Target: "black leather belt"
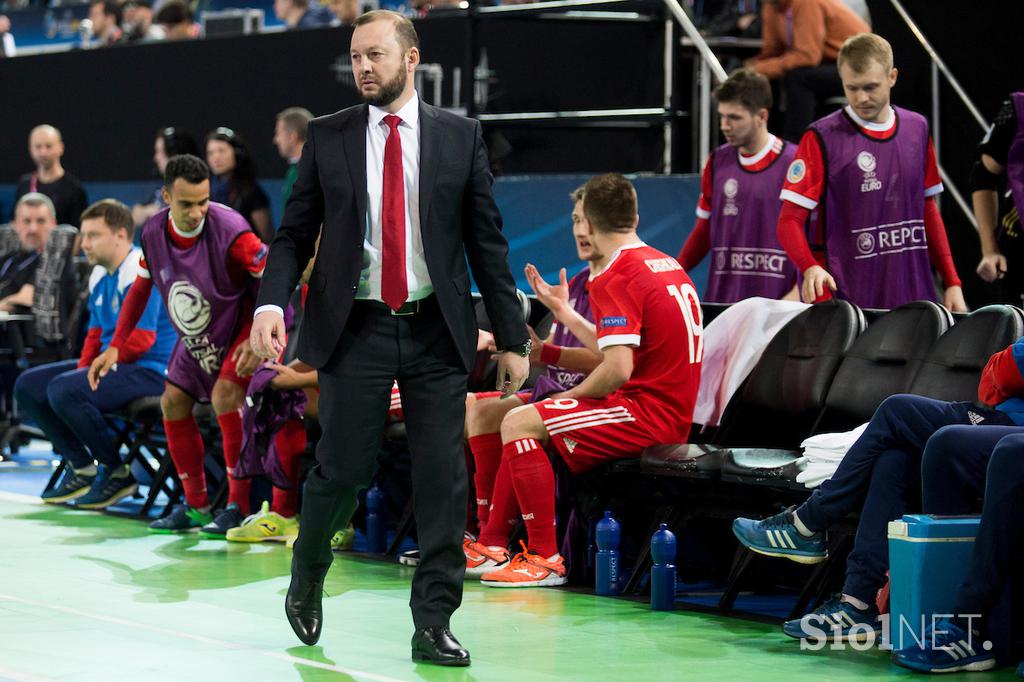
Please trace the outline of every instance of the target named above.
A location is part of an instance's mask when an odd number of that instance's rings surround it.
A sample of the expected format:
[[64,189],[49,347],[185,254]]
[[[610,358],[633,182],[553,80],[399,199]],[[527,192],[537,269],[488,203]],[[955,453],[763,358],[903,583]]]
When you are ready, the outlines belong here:
[[433,295],[426,298],[414,301],[409,301],[403,304],[398,310],[394,310],[389,306],[381,301],[371,300],[357,300],[356,304],[362,304],[381,312],[387,311],[393,316],[410,316],[418,314],[425,311],[434,300]]

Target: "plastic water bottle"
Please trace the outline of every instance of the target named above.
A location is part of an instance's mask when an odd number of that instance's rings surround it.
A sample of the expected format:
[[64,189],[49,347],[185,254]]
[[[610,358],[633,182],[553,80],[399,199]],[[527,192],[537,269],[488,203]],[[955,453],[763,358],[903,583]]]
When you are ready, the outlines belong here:
[[597,595],[614,595],[619,593],[619,547],[621,532],[620,524],[612,515],[612,511],[606,511],[603,518],[596,523],[596,540],[598,548],[596,556],[596,568],[595,591]]
[[652,567],[651,580],[651,609],[664,611],[675,609],[676,568],[674,563],[676,554],[676,539],[665,523],[661,523],[658,530],[652,535],[651,542]]
[[367,552],[380,554],[386,552],[386,540],[387,534],[384,503],[384,492],[375,485],[366,492],[366,505],[367,509],[366,522]]

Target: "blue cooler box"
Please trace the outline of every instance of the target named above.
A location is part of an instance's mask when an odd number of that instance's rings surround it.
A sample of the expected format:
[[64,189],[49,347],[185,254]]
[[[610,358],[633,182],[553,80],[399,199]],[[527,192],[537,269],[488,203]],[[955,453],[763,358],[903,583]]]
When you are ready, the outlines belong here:
[[968,568],[980,517],[956,516],[906,515],[900,520],[891,521],[888,526],[890,581],[890,619],[888,633],[883,632],[883,644],[897,650],[918,645],[923,636],[923,630],[944,614],[951,614],[958,591]]

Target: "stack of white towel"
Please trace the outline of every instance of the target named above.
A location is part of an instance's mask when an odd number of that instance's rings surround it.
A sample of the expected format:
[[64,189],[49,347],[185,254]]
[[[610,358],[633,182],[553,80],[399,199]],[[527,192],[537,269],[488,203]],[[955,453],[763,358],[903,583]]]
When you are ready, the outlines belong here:
[[808,488],[815,488],[833,475],[846,453],[855,441],[859,438],[868,425],[864,424],[851,431],[839,433],[820,434],[805,439],[801,444],[803,455],[800,461],[802,470],[797,476],[797,481],[803,484]]

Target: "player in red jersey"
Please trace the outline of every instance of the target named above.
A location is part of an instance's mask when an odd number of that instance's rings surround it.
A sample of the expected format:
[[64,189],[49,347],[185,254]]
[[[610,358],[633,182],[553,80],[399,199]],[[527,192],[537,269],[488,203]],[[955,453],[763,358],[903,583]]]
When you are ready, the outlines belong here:
[[[589,284],[590,300],[596,322],[596,338],[582,339],[588,346],[594,342],[603,355],[601,364],[576,387],[542,401],[512,410],[502,422],[503,458],[507,463],[515,494],[507,503],[518,506],[529,536],[523,552],[480,580],[490,586],[523,587],[564,584],[566,569],[556,543],[554,473],[543,446],[551,444],[573,473],[580,473],[606,461],[638,456],[646,446],[686,441],[698,390],[703,346],[701,306],[691,280],[675,259],[644,244],[636,233],[638,220],[636,190],[621,174],[606,174],[591,179],[584,188],[583,210],[589,226],[594,259]],[[498,509],[495,499],[491,520],[508,517],[507,510]]]
[[[848,103],[847,107],[813,123],[802,138],[780,195],[784,201],[777,228],[779,240],[803,276],[802,297],[807,303],[830,297],[831,290],[863,307],[890,308],[912,300],[935,297],[929,259],[942,278],[945,288],[942,301],[951,311],[966,311],[960,280],[953,264],[945,228],[934,198],[943,188],[926,122],[919,114],[890,106],[890,93],[897,80],[890,43],[875,34],[860,34],[847,40],[840,52],[838,65]],[[815,208],[820,214],[809,247],[804,225]]]

